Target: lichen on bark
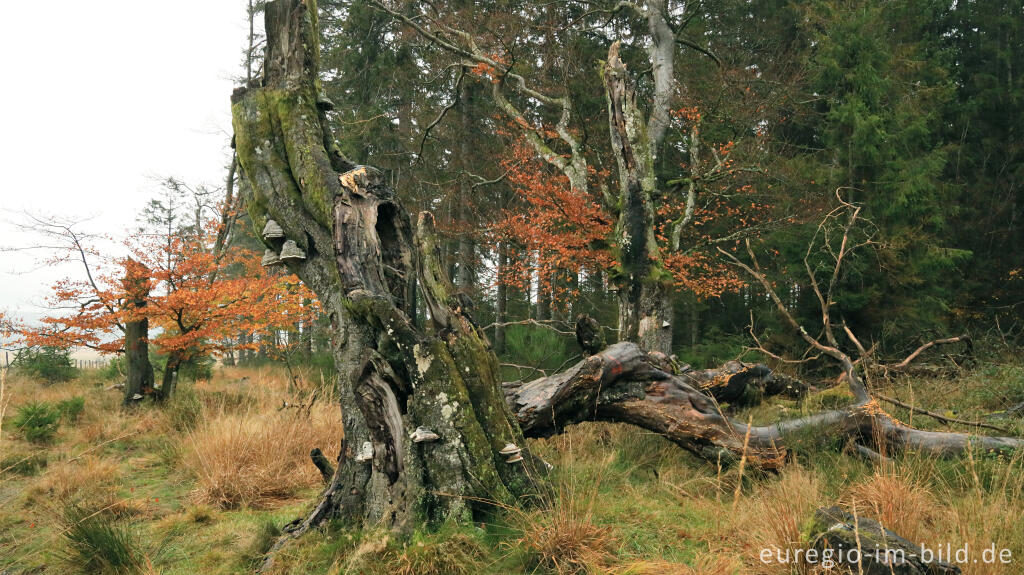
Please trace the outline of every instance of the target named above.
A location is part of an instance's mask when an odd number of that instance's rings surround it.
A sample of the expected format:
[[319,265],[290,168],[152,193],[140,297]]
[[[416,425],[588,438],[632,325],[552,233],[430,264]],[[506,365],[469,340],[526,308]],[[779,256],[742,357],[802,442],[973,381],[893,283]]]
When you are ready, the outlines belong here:
[[[528,453],[520,430],[500,391],[498,361],[438,262],[431,216],[421,214],[414,235],[409,217],[374,169],[356,166],[339,154],[324,111],[318,108],[316,5],[312,0],[275,0],[266,7],[267,48],[265,72],[260,84],[235,90],[232,109],[239,163],[250,190],[247,205],[257,232],[272,218],[306,253],[306,259],[285,262],[318,296],[335,326],[334,351],[344,428],[337,468],[317,505],[292,536],[334,517],[353,526],[383,526],[409,533],[424,523],[465,522],[490,511],[496,503],[511,504],[534,493],[535,459]],[[429,326],[417,327],[414,314],[417,282],[431,315]],[[509,463],[498,451],[508,442],[523,446],[524,461]],[[415,442],[411,436],[421,426],[440,436],[436,441]],[[269,249],[280,250],[283,239],[268,239]]]

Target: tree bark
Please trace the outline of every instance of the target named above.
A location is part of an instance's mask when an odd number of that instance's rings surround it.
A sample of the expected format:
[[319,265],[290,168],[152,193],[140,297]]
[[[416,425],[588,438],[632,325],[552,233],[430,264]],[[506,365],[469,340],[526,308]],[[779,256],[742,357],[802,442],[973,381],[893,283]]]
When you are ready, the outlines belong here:
[[[465,522],[493,508],[489,500],[509,504],[534,491],[534,459],[525,448],[520,428],[503,400],[498,381],[498,363],[485,337],[473,322],[440,261],[431,214],[420,214],[414,238],[408,216],[376,169],[352,164],[339,152],[323,111],[315,106],[319,95],[317,16],[315,0],[274,0],[266,8],[267,49],[263,85],[234,91],[233,120],[241,168],[253,193],[247,204],[256,231],[273,218],[306,254],[305,259],[289,259],[284,263],[317,294],[334,327],[333,346],[344,431],[336,473],[312,513],[293,530],[293,537],[332,517],[353,526],[384,526],[406,532],[425,522],[437,524],[450,520]],[[431,321],[427,328],[417,329],[412,320],[416,274]],[[499,451],[508,443],[523,446],[523,461],[508,462]],[[420,426],[440,437],[416,443]],[[281,250],[283,240],[267,240],[270,249]]]
[[505,340],[506,332],[504,323],[508,321],[508,289],[505,276],[508,264],[508,251],[507,242],[501,241],[497,247],[497,273],[496,302],[496,323],[493,342],[495,353],[501,356],[505,351]]
[[603,71],[608,105],[611,142],[618,168],[620,187],[620,214],[616,229],[619,267],[616,279],[619,297],[619,327],[621,339],[638,342],[644,349],[670,354],[672,346],[672,276],[663,267],[655,233],[654,196],[657,184],[654,172],[654,149],[647,135],[647,127],[635,101],[636,95],[628,80],[626,69],[618,54],[619,46],[617,41],[611,48]]
[[161,387],[159,391],[159,400],[166,400],[170,398],[174,395],[178,378],[178,371],[182,363],[181,359],[176,355],[172,353],[168,358],[163,374]]
[[125,322],[124,343],[127,374],[123,404],[129,406],[138,403],[141,399],[154,394],[154,371],[149,359],[148,334],[148,319],[146,311],[150,289],[149,271],[141,264],[129,258],[126,263],[126,274],[124,280],[127,305],[129,312]]
[[729,365],[719,370],[685,371],[677,377],[665,355],[655,352],[648,353],[632,342],[619,342],[577,364],[565,372],[526,383],[505,384],[506,398],[527,437],[543,437],[558,433],[567,425],[586,420],[599,420],[629,423],[657,433],[693,453],[714,462],[729,462],[745,456],[750,464],[766,469],[780,469],[786,462],[788,437],[803,430],[816,429],[819,434],[846,437],[858,444],[870,445],[883,454],[906,450],[937,456],[957,456],[970,447],[1001,452],[1024,447],[1024,439],[923,431],[911,428],[893,419],[869,396],[848,407],[763,426],[750,426],[727,418],[712,397],[752,386],[764,386],[771,383],[772,374],[765,366]]

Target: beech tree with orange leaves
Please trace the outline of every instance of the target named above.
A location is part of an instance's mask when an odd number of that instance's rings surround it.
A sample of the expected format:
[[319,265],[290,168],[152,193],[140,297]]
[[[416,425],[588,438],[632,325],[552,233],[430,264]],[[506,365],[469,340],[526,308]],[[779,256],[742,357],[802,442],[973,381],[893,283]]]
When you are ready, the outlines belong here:
[[[501,38],[479,38],[451,27],[459,12],[432,7],[410,14],[374,0],[370,4],[405,24],[443,52],[455,57],[464,70],[489,88],[492,101],[508,121],[519,142],[513,156],[529,150],[536,161],[519,163],[525,169],[508,173],[509,182],[522,194],[521,212],[506,217],[502,228],[510,238],[532,250],[541,288],[549,289],[554,265],[596,250],[619,299],[619,338],[637,342],[645,349],[667,353],[672,351],[673,295],[678,287],[703,298],[717,296],[742,284],[740,278],[714,255],[713,247],[758,233],[754,221],[764,210],[745,174],[759,174],[758,162],[765,149],[758,145],[757,119],[748,119],[741,141],[704,137],[699,105],[679,96],[685,88],[679,78],[678,52],[725,66],[712,52],[685,36],[690,14],[669,11],[664,0],[619,3],[614,9],[588,12],[596,24],[615,17],[642,32],[627,47],[612,39],[600,71],[606,106],[607,138],[596,142],[584,119],[578,118],[579,97],[562,86],[547,86],[524,71],[523,64]],[[647,102],[638,102],[637,80],[627,69],[626,60],[651,67]],[[741,70],[732,74],[725,91],[739,90],[757,71]],[[609,155],[615,166],[614,178],[595,169]],[[663,159],[688,156],[674,168],[666,166]],[[573,220],[588,210],[592,212],[583,223]],[[580,238],[590,238],[589,246],[581,250]],[[566,267],[579,267],[578,259]]]
[[[66,278],[54,283],[48,305],[55,312],[20,330],[23,343],[31,346],[86,347],[104,354],[126,353],[128,370],[124,402],[131,405],[149,395],[161,400],[174,394],[177,371],[188,362],[227,350],[227,343],[236,333],[287,328],[317,312],[315,305],[303,305],[303,301],[316,301],[294,276],[266,272],[260,265],[259,253],[231,244],[229,227],[235,218],[227,204],[218,206],[210,217],[196,216],[196,222],[178,226],[164,204],[165,216],[159,225],[143,229],[123,243],[130,256],[110,261],[89,243],[90,236],[80,233],[70,221],[33,219],[34,229],[66,243],[50,261],[64,261],[73,256],[82,262],[84,272],[81,278]],[[166,358],[161,387],[155,387],[148,352],[150,343]]]

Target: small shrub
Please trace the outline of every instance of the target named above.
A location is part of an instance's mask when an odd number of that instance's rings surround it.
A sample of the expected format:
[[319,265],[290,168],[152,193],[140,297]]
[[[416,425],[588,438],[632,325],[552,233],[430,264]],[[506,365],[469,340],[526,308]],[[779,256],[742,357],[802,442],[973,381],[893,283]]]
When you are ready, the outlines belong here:
[[101,377],[105,380],[123,380],[127,372],[127,359],[121,356],[119,356],[110,359],[110,360],[100,371]]
[[62,533],[64,548],[58,555],[69,567],[82,573],[94,574],[98,573],[122,575],[140,572],[147,563],[143,555],[135,546],[135,541],[130,531],[116,523],[114,519],[93,512],[73,504],[65,505],[61,516],[66,529]]
[[179,367],[178,373],[179,377],[191,381],[208,380],[213,377],[213,369],[215,362],[212,357],[207,356],[189,360]]
[[52,440],[59,426],[60,412],[51,404],[44,402],[29,402],[18,409],[12,422],[27,440],[34,443],[47,443]]
[[69,350],[46,346],[35,348],[28,348],[19,353],[13,365],[22,373],[28,376],[42,380],[47,383],[55,383],[69,381],[75,377],[77,370],[72,364]]
[[60,418],[62,422],[70,423],[74,423],[78,421],[84,409],[85,403],[84,397],[78,396],[59,401],[55,407],[60,414]]

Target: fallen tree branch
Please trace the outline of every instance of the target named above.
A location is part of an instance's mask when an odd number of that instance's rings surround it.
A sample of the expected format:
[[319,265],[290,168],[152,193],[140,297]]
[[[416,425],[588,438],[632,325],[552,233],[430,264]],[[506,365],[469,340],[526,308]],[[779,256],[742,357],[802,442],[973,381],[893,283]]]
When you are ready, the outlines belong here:
[[970,347],[971,339],[968,333],[960,336],[930,341],[922,345],[900,362],[896,364],[881,366],[887,371],[899,371],[908,367],[910,363],[922,353],[934,346],[960,342],[967,342]]
[[874,396],[886,402],[909,410],[916,413],[928,416],[940,421],[947,423],[958,424],[991,429],[1003,433],[1011,434],[1011,431],[1004,428],[979,422],[975,422],[947,417],[937,413],[905,403],[899,400],[875,393]]
[[483,331],[499,326],[522,325],[536,325],[563,335],[575,335],[575,331],[567,331],[556,328],[553,324],[557,322],[558,323],[564,324],[565,322],[554,320],[545,320],[528,319],[524,320],[507,322],[494,322],[482,328]]

